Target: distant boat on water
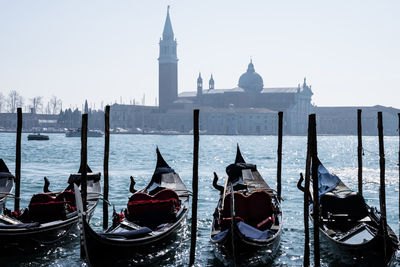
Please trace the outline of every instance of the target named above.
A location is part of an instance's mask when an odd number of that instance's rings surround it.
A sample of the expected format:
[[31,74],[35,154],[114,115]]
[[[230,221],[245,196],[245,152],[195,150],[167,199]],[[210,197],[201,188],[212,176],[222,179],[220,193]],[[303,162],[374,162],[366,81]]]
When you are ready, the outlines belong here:
[[47,135],[42,135],[39,133],[36,133],[28,135],[28,140],[49,140],[49,136]]
[[[66,133],[66,137],[81,137],[81,128],[76,128],[78,129],[69,129]],[[97,130],[88,130],[87,135],[87,137],[102,137],[103,135],[103,133],[101,131]]]

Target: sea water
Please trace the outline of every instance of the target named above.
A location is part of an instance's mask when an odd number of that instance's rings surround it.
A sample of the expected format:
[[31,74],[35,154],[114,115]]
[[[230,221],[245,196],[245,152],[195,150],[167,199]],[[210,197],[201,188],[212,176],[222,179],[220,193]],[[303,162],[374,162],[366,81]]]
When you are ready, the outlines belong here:
[[[235,161],[236,143],[240,145],[243,156],[248,163],[256,164],[260,173],[272,188],[276,188],[277,150],[277,136],[223,136],[200,136],[199,168],[198,232],[196,254],[196,266],[222,266],[230,262],[214,251],[215,247],[210,243],[209,238],[212,216],[220,193],[212,187],[213,171],[219,175],[221,185],[225,174],[225,167]],[[193,136],[187,135],[111,135],[110,142],[109,174],[110,184],[109,199],[118,211],[125,208],[130,194],[129,190],[130,176],[136,179],[136,189],[147,185],[154,171],[156,160],[155,150],[157,145],[168,163],[181,177],[190,190],[192,185]],[[66,187],[69,174],[78,171],[80,163],[80,138],[66,138],[64,134],[50,134],[50,141],[28,141],[26,132],[22,135],[21,192],[21,207],[27,207],[32,194],[42,192],[44,175],[51,181],[50,190],[59,191]],[[276,266],[300,266],[303,260],[304,238],[303,205],[303,194],[296,187],[300,172],[305,172],[306,137],[296,136],[284,136],[282,162],[283,231],[280,247],[276,256],[269,264]],[[318,156],[328,170],[339,176],[351,188],[357,191],[357,136],[318,136]],[[80,258],[79,233],[76,227],[61,243],[35,253],[22,256],[0,256],[0,266],[84,266],[85,264]],[[399,231],[398,196],[399,181],[398,166],[398,137],[385,137],[386,173],[386,195],[388,222],[397,235]],[[190,241],[190,224],[191,210],[189,210],[187,222],[174,246],[166,248],[130,263],[140,262],[145,265],[164,266],[187,266],[189,261]],[[378,137],[363,137],[364,154],[363,159],[364,195],[369,205],[379,207],[379,174]],[[88,162],[92,170],[103,172],[104,138],[88,138]],[[0,154],[13,174],[15,169],[15,147],[16,135],[12,133],[0,133]],[[99,232],[102,228],[102,203],[100,202],[90,223]],[[336,258],[323,249],[321,253],[321,261],[324,266],[339,265]],[[258,259],[254,259],[249,265],[259,265]],[[13,208],[13,199],[9,199],[8,207]],[[396,258],[395,265],[399,265],[400,259]],[[112,208],[108,210],[111,216]]]

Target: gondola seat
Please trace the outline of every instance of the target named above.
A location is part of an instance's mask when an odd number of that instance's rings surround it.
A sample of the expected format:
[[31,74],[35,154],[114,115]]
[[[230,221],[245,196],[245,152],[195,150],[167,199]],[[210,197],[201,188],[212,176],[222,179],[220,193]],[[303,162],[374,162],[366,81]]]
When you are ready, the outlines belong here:
[[364,197],[356,192],[352,192],[344,195],[336,194],[330,192],[321,196],[320,200],[321,212],[322,217],[328,219],[332,218],[336,218],[336,220],[357,221],[365,218],[368,214],[368,209],[365,202]]
[[[257,228],[261,230],[268,229],[273,221],[273,211],[272,202],[271,198],[267,192],[260,190],[254,192],[248,196],[242,195],[244,194],[238,192],[234,192],[235,204],[235,215],[236,219],[244,222],[247,224]],[[222,212],[223,220],[222,218],[221,227],[224,229],[230,225],[228,223],[231,217],[231,194],[226,194],[224,202],[224,206]]]
[[164,189],[152,196],[146,193],[138,192],[132,195],[129,200],[127,207],[127,219],[131,221],[135,221],[145,225],[153,226],[153,227],[163,223],[167,223],[172,221],[176,219],[176,214],[180,208],[180,200],[176,192],[170,189]]
[[31,220],[43,223],[55,220],[64,219],[66,218],[66,213],[76,210],[74,192],[69,191],[65,191],[54,197],[50,196],[52,195],[42,193],[36,194],[32,196],[29,206],[29,215]]

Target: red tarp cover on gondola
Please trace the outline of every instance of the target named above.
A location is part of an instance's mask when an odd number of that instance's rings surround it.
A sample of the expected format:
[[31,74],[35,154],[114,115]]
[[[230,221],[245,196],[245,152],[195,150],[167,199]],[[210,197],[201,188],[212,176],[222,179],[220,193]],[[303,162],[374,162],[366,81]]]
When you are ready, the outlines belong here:
[[[243,194],[238,192],[234,192],[235,208],[235,217],[239,217],[241,221],[243,221],[252,226],[261,229],[265,228],[265,222],[269,222],[268,218],[273,215],[273,210],[271,198],[265,191],[256,191],[248,196],[243,195]],[[231,218],[231,193],[225,196],[223,211],[222,211],[224,220]]]
[[54,220],[61,219],[65,218],[66,213],[76,210],[74,192],[70,191],[65,191],[54,197],[48,194],[41,193],[33,195],[29,205],[29,214],[32,220],[42,222],[46,222]]
[[178,196],[174,190],[168,189],[164,189],[152,196],[145,193],[139,192],[132,195],[129,200],[128,205],[128,218],[134,220],[154,220],[158,223],[165,222],[175,218],[175,213],[179,210],[180,206],[180,201]]

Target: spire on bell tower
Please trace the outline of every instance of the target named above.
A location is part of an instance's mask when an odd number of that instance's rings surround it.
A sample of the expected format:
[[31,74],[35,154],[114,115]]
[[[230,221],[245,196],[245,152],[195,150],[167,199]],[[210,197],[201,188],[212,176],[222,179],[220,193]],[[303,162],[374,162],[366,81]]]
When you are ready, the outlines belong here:
[[85,100],[84,109],[84,113],[87,114],[89,113],[88,104],[87,100]]
[[174,40],[174,35],[170,18],[169,9],[171,8],[168,6],[167,12],[167,16],[166,18],[162,36],[162,39],[160,39],[160,54],[159,59],[158,59],[161,64],[162,62],[169,63],[176,63],[177,60],[178,62],[177,55],[177,48],[176,50],[177,43],[175,38]]
[[171,8],[168,6],[166,19],[162,35],[162,39],[160,39],[160,52],[159,57],[158,59],[160,63],[175,63],[178,61],[177,54],[177,48],[176,50],[177,44],[176,39],[174,39],[174,35],[170,18],[169,9]]
[[168,6],[167,10],[167,14],[162,35],[162,37],[159,44],[160,50],[158,61],[159,61],[159,107],[164,110],[171,106],[177,98],[178,87],[177,80],[177,60],[178,62],[177,53],[177,44],[172,27],[170,16],[170,7]]
[[167,15],[164,27],[163,34],[163,40],[174,40],[174,35],[170,18],[169,11],[170,7],[168,4],[167,11]]

